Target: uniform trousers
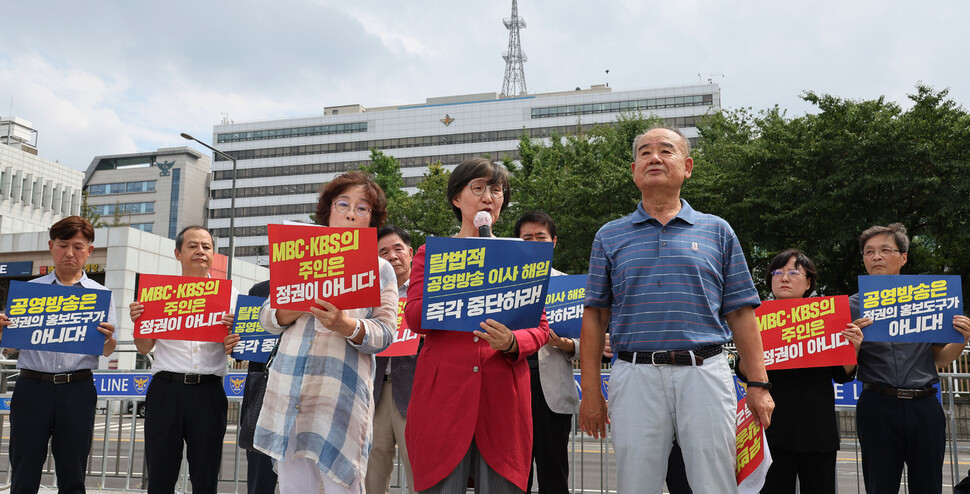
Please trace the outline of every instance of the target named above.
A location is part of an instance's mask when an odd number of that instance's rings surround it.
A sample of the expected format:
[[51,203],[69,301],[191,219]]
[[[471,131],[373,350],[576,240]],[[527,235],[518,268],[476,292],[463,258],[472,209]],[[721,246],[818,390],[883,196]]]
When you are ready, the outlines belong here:
[[227,421],[227,401],[221,378],[213,381],[196,384],[183,384],[156,374],[149,386],[146,396],[146,417],[145,422],[146,456],[149,479],[147,491],[151,494],[173,493],[177,482],[183,455],[183,441],[187,452],[189,473],[193,494],[217,493],[219,471],[221,467],[222,450]]
[[412,493],[414,484],[405,439],[406,417],[401,414],[394,402],[391,382],[385,381],[375,411],[373,426],[373,435],[372,448],[368,459],[365,486],[368,494],[390,493],[390,482],[394,464],[395,452],[395,443],[400,453],[406,475],[408,488]]
[[572,425],[572,415],[556,413],[549,408],[542,390],[538,368],[530,368],[531,377],[533,432],[533,449],[532,454],[535,464],[530,471],[527,492],[532,492],[533,474],[537,477],[540,494],[565,494],[569,492],[567,483],[569,470],[568,449],[569,435]]
[[800,452],[789,450],[779,446],[772,446],[771,451],[772,463],[767,473],[761,494],[796,494],[796,477],[798,480],[799,492],[818,494],[836,494],[836,461],[837,451],[825,452]]
[[907,464],[909,494],[938,494],[942,492],[942,471],[945,452],[945,417],[941,405],[935,396],[913,399],[902,399],[870,391],[862,390],[856,408],[857,428],[862,457],[862,467],[867,494],[898,493],[903,465]]
[[10,420],[11,424],[9,452],[11,468],[11,493],[24,494],[35,494],[39,489],[44,464],[50,442],[59,494],[85,493],[85,469],[91,446],[97,396],[92,379],[60,384],[20,375],[15,386],[10,406]]
[[705,359],[701,366],[687,366],[636,364],[618,360],[612,371],[609,386],[609,412],[611,423],[611,435],[617,459],[617,494],[661,494],[667,470],[669,454],[675,437],[682,450],[689,484],[694,491],[708,493],[735,492],[737,488],[735,472],[736,458],[736,415],[737,403],[731,371],[724,354]]

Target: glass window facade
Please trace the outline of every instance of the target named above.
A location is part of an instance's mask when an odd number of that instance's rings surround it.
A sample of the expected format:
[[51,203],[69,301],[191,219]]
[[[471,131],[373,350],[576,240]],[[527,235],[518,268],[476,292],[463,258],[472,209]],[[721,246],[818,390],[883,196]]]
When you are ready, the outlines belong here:
[[631,112],[683,107],[713,105],[713,94],[707,94],[697,95],[631,100],[624,101],[555,106],[536,108],[531,109],[531,118],[545,118],[616,112]]
[[117,183],[99,184],[92,184],[87,187],[88,194],[92,196],[97,195],[118,194],[127,193],[150,192],[155,191],[156,183],[155,179],[148,181],[126,182]]
[[[226,143],[274,139],[295,137],[314,136],[360,132],[366,132],[368,128],[367,122],[357,122],[353,123],[312,126],[290,128],[272,129],[244,132],[225,133],[217,135],[217,143]],[[241,159],[237,155],[237,159]]]
[[[383,150],[432,146],[517,140],[526,134],[531,138],[548,138],[555,132],[561,135],[572,134],[582,130],[588,130],[598,124],[580,124],[512,130],[489,131],[403,138],[379,139],[309,145],[247,149],[232,151],[232,155],[238,160],[271,158],[351,152],[366,152],[373,148]],[[690,116],[664,119],[665,124],[680,128],[696,126],[697,117]],[[330,168],[336,163],[301,166],[321,166],[320,173],[342,171]],[[215,180],[231,179],[231,171],[216,172]],[[407,166],[426,166],[428,161],[419,161],[411,159]],[[255,178],[250,175],[243,175],[248,170],[239,170],[238,178]],[[213,158],[217,161],[228,161],[225,157],[218,154]],[[347,162],[355,165],[361,162]],[[280,173],[286,175],[291,173]]]
[[117,209],[120,208],[121,214],[145,214],[154,212],[154,201],[149,202],[143,202],[123,203],[99,205],[92,206],[93,210],[98,214],[102,216],[111,216],[115,214]]

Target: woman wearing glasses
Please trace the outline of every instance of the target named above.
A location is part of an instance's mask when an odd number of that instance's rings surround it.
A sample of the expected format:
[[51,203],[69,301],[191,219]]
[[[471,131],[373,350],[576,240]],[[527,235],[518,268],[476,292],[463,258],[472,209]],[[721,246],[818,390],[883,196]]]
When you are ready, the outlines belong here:
[[[521,493],[525,489],[530,468],[532,443],[530,373],[526,357],[536,352],[548,340],[548,326],[544,313],[537,328],[511,331],[499,321],[489,319],[474,333],[425,329],[420,326],[424,283],[425,246],[414,256],[405,315],[411,330],[425,335],[424,345],[419,354],[406,427],[406,439],[417,491],[432,493],[465,493],[469,475],[474,478],[476,493]],[[457,237],[476,237],[479,231],[473,221],[481,210],[490,214],[494,223],[510,201],[506,169],[487,160],[478,158],[464,161],[451,173],[446,194],[461,227]]]
[[[841,383],[850,381],[855,371],[855,365],[840,366],[768,371],[769,380],[773,385],[772,396],[775,401],[775,408],[770,427],[765,430],[773,462],[768,472],[762,494],[794,494],[797,476],[801,493],[836,493],[836,453],[839,448],[839,436],[835,413],[832,380]],[[817,273],[815,265],[807,256],[797,249],[787,249],[775,256],[768,265],[767,280],[775,299],[790,299],[807,297],[815,290]],[[841,334],[853,344],[857,353],[863,337],[860,327],[850,323]]]
[[[343,310],[327,301],[318,299],[310,312],[271,309],[267,300],[260,313],[260,323],[269,333],[282,333],[276,357],[272,364],[254,441],[256,447],[276,460],[281,493],[325,492],[330,493],[361,493],[372,438],[374,354],[384,350],[394,339],[398,302],[396,274],[388,261],[378,258],[381,293],[381,305],[372,308]],[[386,199],[383,191],[370,177],[360,172],[349,172],[335,178],[322,191],[316,211],[317,222],[325,226],[344,227],[380,227],[386,219]]]

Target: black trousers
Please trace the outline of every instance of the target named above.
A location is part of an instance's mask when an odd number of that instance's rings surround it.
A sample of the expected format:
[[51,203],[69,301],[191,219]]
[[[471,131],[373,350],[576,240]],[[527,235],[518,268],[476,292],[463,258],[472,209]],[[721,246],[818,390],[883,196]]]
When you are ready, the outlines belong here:
[[216,493],[221,462],[223,442],[227,421],[227,401],[221,380],[207,383],[195,384],[182,384],[157,376],[152,380],[146,395],[146,417],[145,421],[146,455],[149,478],[148,492],[153,494],[174,492],[182,460],[183,440],[186,448],[190,479],[193,493],[198,494]]
[[34,494],[38,492],[44,463],[47,457],[49,442],[53,456],[59,494],[85,493],[85,468],[91,445],[97,396],[92,379],[61,384],[20,376],[15,386],[10,408],[11,435],[9,449],[11,468],[11,493],[22,494]]
[[[246,450],[247,466],[247,494],[274,494],[278,479],[277,475],[273,468],[273,463],[270,457],[260,452]],[[248,367],[247,380],[253,372],[260,372],[265,370],[265,364],[257,362],[249,362]]]
[[689,484],[686,472],[686,468],[681,449],[676,441],[674,440],[668,460],[668,467],[665,480],[669,494],[692,494],[692,490]]
[[860,395],[856,409],[857,427],[862,457],[862,467],[866,489],[868,494],[898,493],[903,465],[907,464],[909,494],[938,494],[942,492],[942,470],[945,452],[945,416],[940,404],[935,397],[908,400],[864,390]]
[[263,453],[246,450],[247,464],[247,490],[248,494],[274,494],[278,478],[276,473],[273,469],[272,459]]
[[836,494],[836,462],[837,452],[798,452],[789,450],[779,446],[770,445],[771,451],[772,463],[767,473],[764,485],[760,494],[795,494],[796,476],[800,487],[800,492],[816,494]]
[[533,434],[533,457],[535,464],[530,470],[529,480],[526,492],[531,492],[534,473],[537,478],[539,486],[539,492],[543,494],[568,494],[568,449],[569,435],[572,424],[572,415],[555,413],[549,409],[542,391],[538,369],[530,368],[531,375]]

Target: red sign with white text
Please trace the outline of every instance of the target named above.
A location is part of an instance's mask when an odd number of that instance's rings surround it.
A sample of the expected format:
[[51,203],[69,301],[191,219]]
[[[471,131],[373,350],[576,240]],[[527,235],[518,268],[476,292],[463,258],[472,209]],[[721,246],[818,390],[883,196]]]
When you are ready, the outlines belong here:
[[376,355],[382,357],[411,356],[417,353],[419,341],[419,336],[410,330],[404,317],[404,309],[407,299],[406,297],[400,297],[399,302],[397,316],[397,327],[394,342],[386,349]]
[[270,293],[271,307],[277,309],[307,311],[315,305],[314,299],[326,300],[342,310],[380,306],[380,279],[378,264],[376,228],[344,228],[307,225],[283,225],[269,224],[268,229],[270,252]]
[[223,342],[228,332],[228,327],[222,324],[222,317],[230,311],[232,294],[231,280],[163,275],[139,274],[136,290],[137,301],[144,306],[144,313],[135,321],[134,338],[143,338],[217,342]]
[[847,295],[838,296],[765,301],[755,312],[757,318],[764,349],[765,367],[770,370],[856,364],[856,355],[853,345],[840,334],[852,320]]

